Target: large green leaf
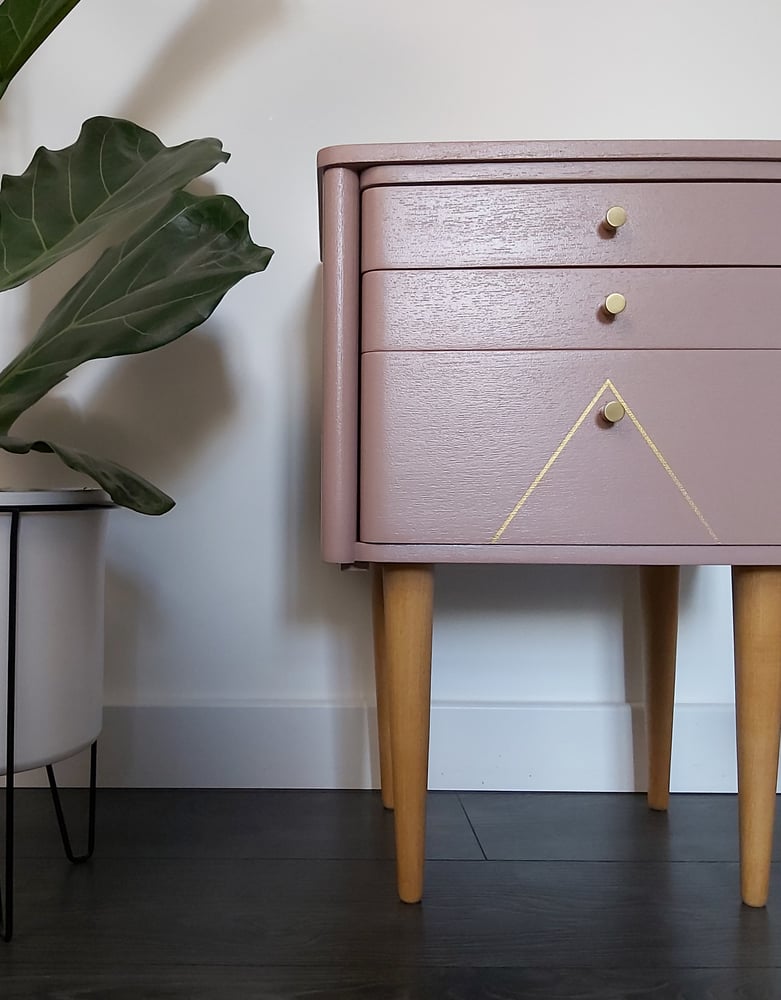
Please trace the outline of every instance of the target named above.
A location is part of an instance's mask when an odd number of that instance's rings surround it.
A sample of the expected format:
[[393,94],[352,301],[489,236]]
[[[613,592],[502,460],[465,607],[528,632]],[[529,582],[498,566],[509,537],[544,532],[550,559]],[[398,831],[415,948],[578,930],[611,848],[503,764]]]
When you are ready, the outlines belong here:
[[0,97],[4,93],[13,77],[66,15],[76,6],[79,0],[5,0],[0,6]]
[[153,205],[229,157],[219,140],[211,138],[190,141],[176,147],[166,147],[153,133],[129,121],[98,116],[85,122],[76,143],[55,152],[41,146],[22,175],[5,175],[0,186],[0,291],[17,286],[83,245],[110,224],[139,209]]
[[176,339],[207,319],[227,291],[242,278],[265,268],[273,252],[251,242],[247,216],[235,200],[226,195],[200,196],[178,191],[166,206],[122,244],[106,251],[84,277],[65,296],[49,315],[35,337],[0,375],[0,433],[6,433],[16,418],[78,365],[90,359],[146,352]]
[[54,454],[69,468],[87,475],[106,491],[116,504],[144,514],[159,515],[166,513],[175,505],[173,499],[139,475],[112,461],[93,457],[81,451],[46,440],[26,440],[14,437],[0,436],[0,448],[14,454],[25,454],[31,451]]

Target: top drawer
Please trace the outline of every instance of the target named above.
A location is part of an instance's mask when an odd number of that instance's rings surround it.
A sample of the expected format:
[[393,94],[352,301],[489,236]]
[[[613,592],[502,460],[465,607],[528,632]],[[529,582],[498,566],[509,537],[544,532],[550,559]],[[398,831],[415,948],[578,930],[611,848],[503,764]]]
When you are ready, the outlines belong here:
[[[362,269],[534,266],[781,265],[781,182],[608,182],[604,183],[427,185],[371,188],[363,193],[362,234]],[[608,209],[618,205],[626,210],[627,222],[614,232],[603,223]]]

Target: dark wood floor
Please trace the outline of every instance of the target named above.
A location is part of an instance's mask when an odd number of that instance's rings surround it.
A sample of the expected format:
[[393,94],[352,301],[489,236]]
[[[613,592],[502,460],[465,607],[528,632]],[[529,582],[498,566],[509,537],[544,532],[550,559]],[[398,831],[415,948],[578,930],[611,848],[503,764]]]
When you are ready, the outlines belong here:
[[[404,906],[394,896],[392,821],[374,793],[273,791],[100,791],[97,848],[93,862],[75,869],[63,861],[47,791],[18,792],[16,930],[14,942],[0,946],[0,997],[62,1000],[181,1000],[338,1000],[616,1000],[781,999],[781,885],[776,874],[769,909],[753,911],[739,905],[735,799],[731,796],[675,796],[670,815],[649,813],[641,795],[434,793],[430,796],[426,901],[420,906]],[[67,805],[78,810],[77,793],[69,793]]]

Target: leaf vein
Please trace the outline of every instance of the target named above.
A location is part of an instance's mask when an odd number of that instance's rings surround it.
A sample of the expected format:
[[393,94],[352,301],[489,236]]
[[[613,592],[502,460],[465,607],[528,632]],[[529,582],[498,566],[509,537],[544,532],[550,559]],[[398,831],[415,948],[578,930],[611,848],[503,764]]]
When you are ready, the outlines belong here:
[[108,130],[105,131],[102,137],[99,150],[98,163],[100,180],[107,196],[110,198],[112,194],[107,185],[104,174],[103,167],[104,149]]
[[31,214],[30,221],[40,241],[44,251],[48,249],[42,233],[35,217],[35,210],[36,206],[35,201],[36,185],[38,173],[38,166],[36,163],[36,166],[31,187]]

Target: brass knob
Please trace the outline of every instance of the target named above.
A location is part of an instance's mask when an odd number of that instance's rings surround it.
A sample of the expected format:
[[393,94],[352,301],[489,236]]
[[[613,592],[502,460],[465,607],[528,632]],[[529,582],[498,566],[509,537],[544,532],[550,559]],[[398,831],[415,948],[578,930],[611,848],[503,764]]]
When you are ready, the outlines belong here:
[[606,298],[603,304],[603,311],[610,316],[615,316],[623,312],[626,307],[626,299],[624,295],[620,293],[611,293]]
[[623,207],[617,206],[612,206],[607,211],[604,220],[604,225],[610,230],[615,232],[619,228],[625,224],[627,220],[627,212]]
[[625,415],[625,409],[623,405],[616,400],[612,400],[603,407],[600,412],[601,416],[608,424],[612,425],[620,421]]

